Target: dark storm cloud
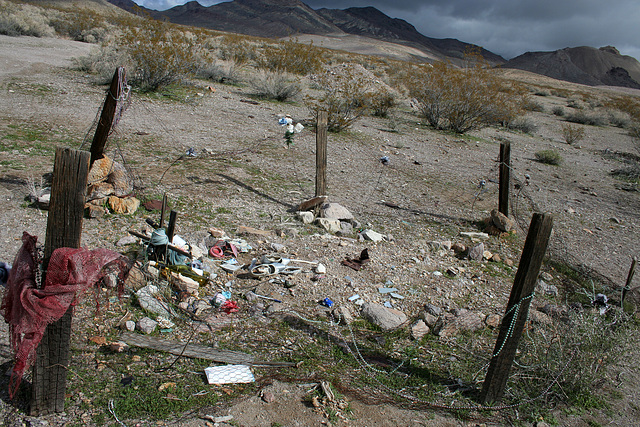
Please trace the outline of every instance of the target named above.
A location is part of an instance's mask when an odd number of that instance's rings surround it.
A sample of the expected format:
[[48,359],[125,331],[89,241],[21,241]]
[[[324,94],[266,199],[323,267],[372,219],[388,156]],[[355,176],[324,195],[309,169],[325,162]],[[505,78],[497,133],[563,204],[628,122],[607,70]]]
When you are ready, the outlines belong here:
[[[340,9],[371,6],[375,7],[390,17],[403,19],[414,25],[419,32],[427,36],[437,38],[455,38],[465,42],[477,44],[508,59],[528,51],[546,51],[578,46],[588,46],[599,47],[612,44],[625,54],[640,58],[640,40],[637,36],[637,27],[640,22],[640,1],[634,0],[419,0],[301,0],[315,9],[323,7]],[[156,9],[165,9],[187,2],[178,0],[138,0],[139,4]],[[221,2],[214,0],[199,0],[200,4],[207,6]]]

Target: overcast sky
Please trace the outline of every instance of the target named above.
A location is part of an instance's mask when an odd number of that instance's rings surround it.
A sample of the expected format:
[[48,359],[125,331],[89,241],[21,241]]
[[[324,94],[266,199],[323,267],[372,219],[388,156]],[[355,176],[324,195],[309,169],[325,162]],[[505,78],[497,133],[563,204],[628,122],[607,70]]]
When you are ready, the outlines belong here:
[[[352,7],[373,6],[389,16],[406,20],[425,36],[437,38],[452,38],[479,45],[508,59],[529,51],[550,51],[568,47],[585,46],[600,47],[608,45],[615,46],[622,54],[633,56],[640,61],[640,0],[301,0],[314,9],[323,7],[341,9]],[[133,0],[138,4],[152,9],[163,10],[186,2],[186,0]],[[201,5],[208,6],[222,2],[214,0],[198,0]]]

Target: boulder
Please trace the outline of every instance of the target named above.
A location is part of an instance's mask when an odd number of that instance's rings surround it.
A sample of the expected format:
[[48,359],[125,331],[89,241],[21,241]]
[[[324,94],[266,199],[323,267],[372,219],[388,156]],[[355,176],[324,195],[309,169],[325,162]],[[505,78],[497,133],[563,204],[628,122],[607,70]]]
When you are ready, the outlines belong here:
[[484,326],[482,317],[476,313],[464,310],[465,311],[460,311],[458,316],[451,314],[447,314],[439,318],[439,319],[434,329],[435,334],[442,338],[449,338],[464,332],[474,332],[483,328]]
[[375,243],[379,242],[383,240],[384,240],[384,235],[381,234],[374,231],[370,229],[367,229],[362,231],[359,235],[360,236],[365,240],[369,240]]
[[317,224],[324,228],[327,232],[331,233],[335,233],[339,231],[340,231],[341,228],[340,223],[341,225],[340,220],[331,218],[317,218],[316,220]]
[[412,338],[418,340],[429,333],[430,329],[428,325],[422,320],[418,320],[412,325],[411,330],[411,334]]
[[298,219],[304,224],[312,224],[315,218],[313,212],[307,211],[298,211],[296,214]]
[[146,334],[150,334],[154,331],[157,326],[157,322],[148,317],[143,317],[143,318],[139,320],[136,324],[136,329],[137,329]]
[[395,309],[385,307],[379,304],[367,302],[362,305],[362,316],[382,329],[386,331],[397,328],[403,325],[408,319],[406,315],[400,311]]
[[484,252],[484,243],[480,243],[476,245],[469,249],[469,251],[468,255],[469,259],[477,261],[481,261],[483,260]]
[[331,218],[345,221],[350,220],[354,218],[353,214],[343,206],[337,203],[324,203],[321,208],[321,216],[325,218]]
[[504,232],[509,232],[514,229],[515,225],[514,221],[503,214],[496,209],[491,210],[491,221],[494,226],[500,230]]

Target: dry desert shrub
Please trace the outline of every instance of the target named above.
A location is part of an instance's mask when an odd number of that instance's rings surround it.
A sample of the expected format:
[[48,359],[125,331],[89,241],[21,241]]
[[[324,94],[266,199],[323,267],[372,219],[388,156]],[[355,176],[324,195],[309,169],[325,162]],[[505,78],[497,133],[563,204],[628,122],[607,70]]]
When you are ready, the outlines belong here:
[[257,60],[258,56],[258,50],[255,43],[251,42],[247,36],[236,34],[226,34],[215,38],[215,42],[214,45],[217,45],[217,54],[220,59],[233,62],[239,65],[243,65]]
[[255,74],[250,81],[252,87],[255,95],[262,98],[275,100],[281,102],[290,100],[294,98],[300,93],[301,89],[300,82],[287,73],[263,71]]
[[580,141],[584,138],[585,132],[584,128],[579,126],[574,125],[567,123],[561,123],[561,130],[562,136],[565,142],[570,145],[574,144]]
[[523,114],[527,95],[526,89],[520,85],[501,79],[482,63],[478,61],[464,68],[457,68],[448,63],[440,62],[425,66],[411,66],[404,69],[399,76],[399,81],[406,89],[419,115],[425,118],[432,127],[461,133],[495,124],[507,125]]
[[[390,88],[362,66],[355,64],[342,64],[332,67],[325,67],[323,72],[312,76],[313,85],[321,92],[318,96],[306,95],[305,103],[313,116],[317,119],[317,112],[325,109],[328,113],[328,130],[332,132],[338,132],[349,128],[356,120],[369,112],[372,106],[372,100],[379,99],[387,99],[387,94],[392,92]],[[376,108],[381,110],[385,107],[378,104]]]
[[301,75],[306,75],[319,72],[323,64],[323,50],[313,45],[313,43],[306,44],[300,43],[295,39],[282,41],[276,44],[268,44],[263,47],[261,56],[257,58],[257,64],[258,68],[273,72],[284,72]]
[[55,36],[55,30],[51,25],[50,14],[42,8],[30,5],[11,2],[4,0],[0,0],[0,34],[12,36],[19,36],[21,35],[39,37],[51,37]]

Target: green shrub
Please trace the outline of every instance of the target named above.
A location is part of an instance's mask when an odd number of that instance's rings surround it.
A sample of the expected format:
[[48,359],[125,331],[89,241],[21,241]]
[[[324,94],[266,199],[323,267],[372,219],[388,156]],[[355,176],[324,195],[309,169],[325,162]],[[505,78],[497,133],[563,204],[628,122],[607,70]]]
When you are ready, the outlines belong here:
[[554,150],[542,150],[535,153],[535,159],[541,163],[552,165],[560,165],[562,162],[562,158],[558,152]]
[[565,115],[565,111],[563,107],[561,106],[554,106],[552,110],[552,113],[556,116],[562,117]]
[[101,42],[105,40],[110,32],[110,26],[104,19],[104,18],[93,11],[85,9],[79,9],[75,11],[66,11],[62,14],[51,20],[51,24],[59,35],[70,38],[74,40],[92,43]]
[[562,135],[564,140],[567,144],[571,145],[580,141],[584,138],[585,132],[584,128],[566,123],[562,123],[561,128]]
[[322,73],[313,76],[314,85],[322,92],[317,98],[310,95],[305,96],[305,103],[313,116],[317,119],[317,111],[322,110],[328,111],[328,130],[332,132],[338,132],[349,128],[355,121],[366,113],[370,106],[372,81],[356,65],[350,64],[343,64],[334,68],[328,68]]
[[260,72],[250,82],[256,96],[263,98],[276,100],[277,101],[287,101],[292,99],[300,93],[301,89],[299,82],[288,75],[280,72]]
[[275,45],[266,45],[263,49],[262,54],[257,60],[257,65],[259,68],[274,72],[286,72],[301,75],[305,75],[319,72],[322,66],[322,60],[323,54],[320,48],[313,46],[313,43],[307,44],[299,43],[296,39],[282,41]]
[[221,64],[214,61],[203,59],[197,67],[195,74],[197,77],[219,83],[234,85],[239,84],[243,79],[241,72],[241,67],[233,61],[227,62]]

